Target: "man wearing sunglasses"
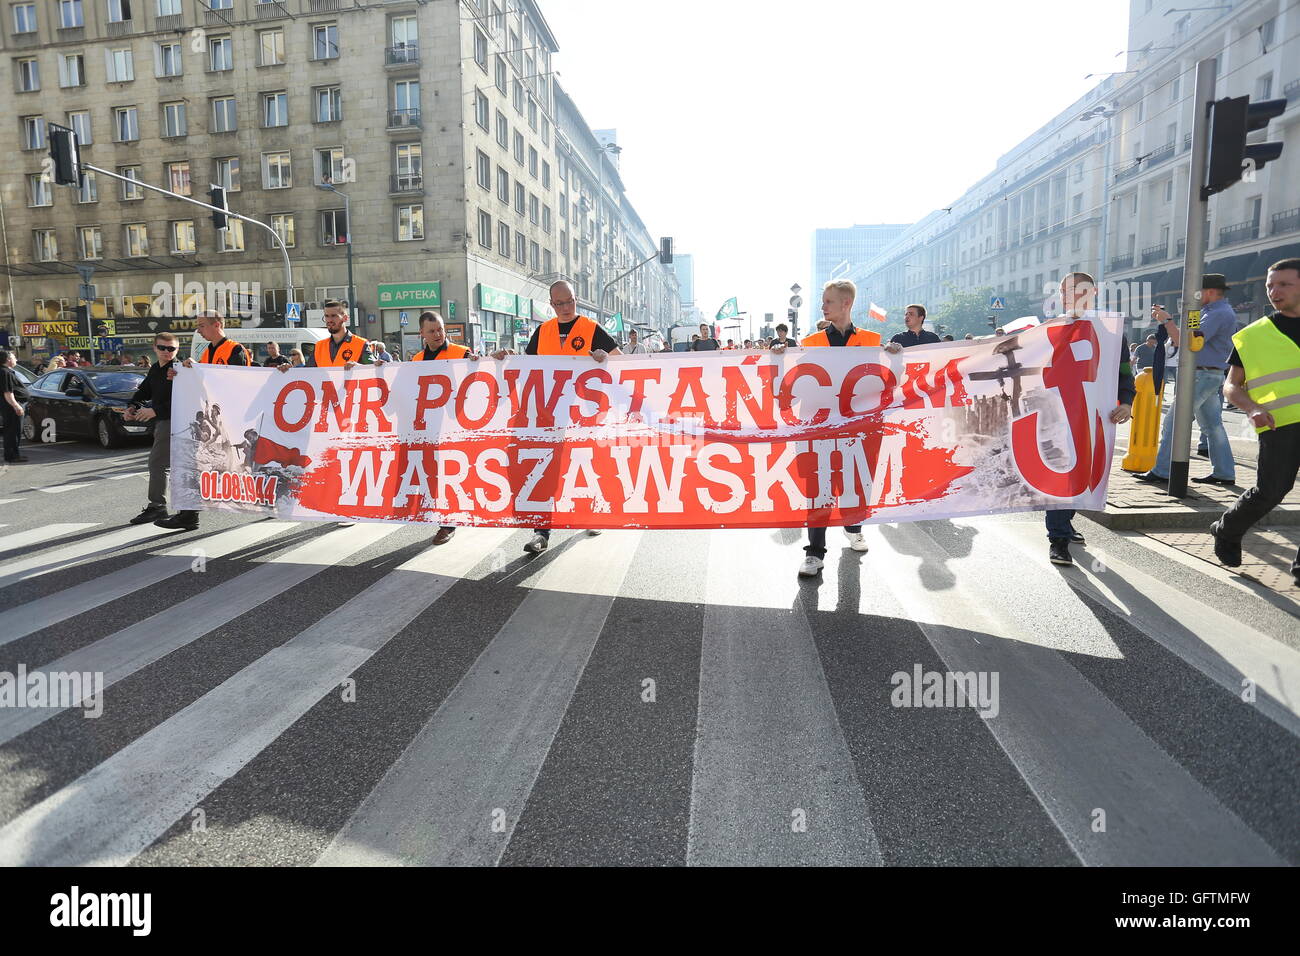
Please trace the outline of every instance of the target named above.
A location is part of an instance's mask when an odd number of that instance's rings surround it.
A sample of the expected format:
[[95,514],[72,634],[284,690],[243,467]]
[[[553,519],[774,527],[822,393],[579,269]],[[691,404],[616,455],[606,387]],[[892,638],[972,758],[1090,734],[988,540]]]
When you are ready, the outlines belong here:
[[[137,525],[167,518],[166,498],[170,461],[172,383],[168,373],[172,369],[178,349],[178,337],[170,332],[160,332],[155,336],[154,349],[156,360],[122,413],[124,420],[143,423],[154,419],[153,443],[149,458],[148,505],[129,523]],[[190,514],[192,519],[177,527],[197,526],[197,514],[182,512],[181,515]]]

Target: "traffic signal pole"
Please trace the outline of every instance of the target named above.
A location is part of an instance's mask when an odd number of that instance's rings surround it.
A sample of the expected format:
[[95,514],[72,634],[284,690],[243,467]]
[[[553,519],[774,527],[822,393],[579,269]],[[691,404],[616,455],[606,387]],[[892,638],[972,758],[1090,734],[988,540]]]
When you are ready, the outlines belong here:
[[1204,192],[1209,146],[1210,115],[1215,83],[1215,63],[1213,59],[1203,59],[1197,65],[1193,97],[1193,120],[1187,210],[1186,215],[1184,275],[1177,373],[1168,493],[1172,497],[1181,498],[1187,496],[1191,431],[1194,409],[1196,356],[1191,346],[1193,324],[1199,328],[1200,296],[1204,259],[1207,198]]

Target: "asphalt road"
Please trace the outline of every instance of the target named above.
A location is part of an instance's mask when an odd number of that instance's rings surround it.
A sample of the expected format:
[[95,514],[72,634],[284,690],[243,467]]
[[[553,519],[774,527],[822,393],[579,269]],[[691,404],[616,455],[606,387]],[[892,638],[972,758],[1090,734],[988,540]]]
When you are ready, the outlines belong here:
[[[210,512],[194,534],[126,526],[145,501],[144,446],[104,452],[87,444],[31,446],[29,462],[0,474],[0,671],[102,674],[102,715],[87,719],[84,707],[0,706],[0,864],[966,864],[970,865],[1293,864],[1300,860],[1296,775],[1300,762],[1300,622],[1229,575],[1080,519],[1075,568],[1049,566],[1041,515],[868,526],[869,554],[855,554],[836,530],[822,577],[800,580],[798,531],[556,533],[545,555],[524,556],[525,532],[464,528],[446,547],[430,547],[431,528],[278,522]],[[972,674],[979,700],[923,690],[946,673]]]

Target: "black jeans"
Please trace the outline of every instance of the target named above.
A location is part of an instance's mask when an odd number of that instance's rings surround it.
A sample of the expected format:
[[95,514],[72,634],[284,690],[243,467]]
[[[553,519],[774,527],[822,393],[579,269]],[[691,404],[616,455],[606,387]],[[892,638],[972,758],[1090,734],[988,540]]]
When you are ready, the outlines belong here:
[[[808,527],[809,543],[803,548],[808,555],[820,558],[824,558],[826,554],[826,543],[827,527]],[[846,526],[845,530],[852,534],[861,532],[861,525],[856,526]]]
[[[1249,528],[1265,516],[1284,499],[1294,486],[1300,466],[1300,423],[1294,423],[1259,434],[1259,446],[1256,485],[1244,493],[1228,510],[1219,521],[1219,536],[1229,540],[1240,540]],[[1292,566],[1300,568],[1300,552]]]
[[3,447],[3,457],[5,461],[15,461],[20,457],[19,446],[19,440],[22,423],[22,419],[6,402],[0,409],[2,417],[4,430]]

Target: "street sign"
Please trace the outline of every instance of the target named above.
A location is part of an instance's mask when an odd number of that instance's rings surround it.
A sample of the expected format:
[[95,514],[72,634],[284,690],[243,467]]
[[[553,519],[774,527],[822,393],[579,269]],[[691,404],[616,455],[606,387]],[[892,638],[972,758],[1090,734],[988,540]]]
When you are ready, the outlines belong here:
[[999,296],[992,296],[990,299],[990,310],[995,311],[1000,311],[1005,310],[1005,305],[1004,298]]
[[409,325],[409,316],[407,312],[403,311],[399,313],[399,325],[404,327]]
[[38,322],[24,322],[22,325],[22,335],[27,336],[40,336],[44,334],[43,326]]
[[376,322],[376,315],[373,313],[367,313],[367,322],[372,323]]
[[452,320],[456,319],[456,304],[455,300],[448,300],[448,318]]
[[793,308],[801,308],[804,303],[800,295],[795,295],[791,297],[789,305]]
[[92,284],[81,284],[78,288],[78,295],[81,300],[93,300],[96,296],[96,287]]
[[77,263],[75,267],[82,279],[83,283],[89,283],[96,268],[94,264],[88,263]]
[[291,302],[286,304],[285,318],[286,322],[297,322],[301,321],[302,315],[302,303]]

